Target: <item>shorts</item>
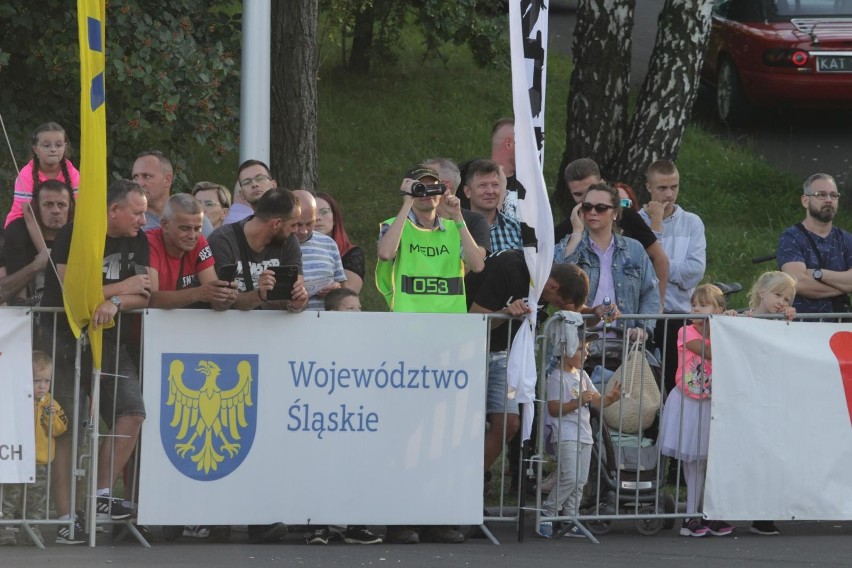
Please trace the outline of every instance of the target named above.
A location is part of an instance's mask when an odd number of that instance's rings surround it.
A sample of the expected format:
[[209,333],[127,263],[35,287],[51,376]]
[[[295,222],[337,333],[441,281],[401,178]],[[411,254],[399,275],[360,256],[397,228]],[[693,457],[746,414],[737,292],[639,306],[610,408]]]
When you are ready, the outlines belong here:
[[[100,383],[100,415],[109,428],[113,427],[115,418],[126,416],[145,416],[145,411],[138,371],[125,346],[120,343],[117,347],[107,334],[104,338],[101,378]],[[86,347],[82,353],[80,389],[79,397],[75,399],[74,390],[74,376],[76,343],[73,337],[59,334],[54,357],[54,397],[69,417],[73,417],[74,404],[84,405],[86,396],[91,394],[91,384],[92,364],[90,350]],[[81,423],[85,421],[85,417],[88,413],[80,406]]]
[[508,356],[506,351],[489,353],[488,377],[486,403],[486,414],[502,414],[504,411],[509,414],[519,415],[519,405],[516,399],[507,399],[507,370]]

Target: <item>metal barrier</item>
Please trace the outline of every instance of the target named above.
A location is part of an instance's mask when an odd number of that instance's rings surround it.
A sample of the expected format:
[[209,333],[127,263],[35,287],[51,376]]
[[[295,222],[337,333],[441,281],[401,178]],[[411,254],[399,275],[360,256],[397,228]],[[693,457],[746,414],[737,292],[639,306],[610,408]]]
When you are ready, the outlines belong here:
[[[53,421],[49,422],[48,435],[56,447],[51,460],[37,468],[36,484],[0,485],[4,514],[0,520],[0,537],[7,539],[3,544],[14,544],[13,539],[45,548],[38,526],[52,526],[68,532],[63,538],[78,540],[83,536],[93,547],[96,533],[108,525],[120,525],[132,534],[145,546],[149,545],[130,520],[99,519],[96,510],[98,447],[104,436],[101,432],[101,418],[97,415],[100,377],[105,376],[120,379],[112,380],[114,400],[121,376],[118,372],[118,347],[124,326],[130,325],[130,319],[138,322],[140,314],[119,314],[114,334],[116,346],[105,345],[105,353],[115,353],[116,357],[111,360],[104,358],[102,372],[96,376],[84,376],[84,370],[91,367],[89,354],[85,352],[85,336],[76,342],[65,330],[65,311],[55,308],[37,308],[32,310],[33,326],[33,349],[48,353],[52,363],[50,396],[54,402],[60,404],[69,422],[65,435],[54,438]],[[135,501],[137,482],[131,475],[123,487],[124,498],[131,502]],[[107,448],[111,456],[115,450],[115,438],[110,438]],[[111,408],[108,422],[115,423],[115,408]],[[137,471],[138,458],[134,457],[130,463],[133,471]],[[110,461],[109,480],[116,477],[114,467]],[[89,388],[82,388],[90,378],[97,383]],[[89,404],[84,396],[85,392],[95,393]],[[84,524],[89,534],[78,534]],[[38,499],[32,499],[30,494],[35,489]],[[116,495],[111,483],[110,494]],[[83,480],[87,489],[81,490]],[[27,538],[21,539],[21,530]]]
[[[514,458],[508,450],[512,443],[504,444],[492,470],[493,481],[490,488],[498,494],[485,497],[485,522],[516,523],[519,540],[523,540],[525,512],[534,510],[537,527],[541,522],[570,521],[563,530],[575,530],[595,543],[595,536],[610,531],[614,522],[632,521],[639,533],[651,535],[674,525],[675,520],[699,515],[686,512],[680,504],[683,494],[680,463],[662,456],[657,443],[658,421],[641,425],[632,437],[627,436],[627,412],[622,405],[608,420],[589,410],[593,440],[588,461],[588,479],[576,511],[544,511],[549,487],[546,472],[558,480],[566,467],[572,468],[575,480],[587,476],[579,445],[573,446],[574,460],[567,460],[566,449],[557,444],[552,458],[546,449],[545,419],[548,413],[546,390],[547,370],[552,366],[549,339],[557,318],[547,320],[539,340],[541,351],[535,453],[529,457],[522,452]],[[74,513],[87,525],[89,545],[94,545],[96,530],[114,525],[122,532],[132,534],[144,547],[149,545],[130,519],[123,520],[97,519],[97,467],[104,428],[97,414],[100,376],[111,382],[113,401],[120,380],[129,378],[122,373],[118,347],[122,334],[136,334],[138,314],[121,314],[110,360],[104,359],[104,368],[92,389],[84,388],[87,357],[82,342],[70,342],[61,333],[63,310],[39,308],[33,348],[45,350],[54,362],[51,394],[57,399],[57,385],[73,385],[69,397],[78,402],[64,408],[71,421],[69,431],[60,438],[67,447],[57,448],[57,458],[38,470],[42,488],[24,485],[18,510],[9,510],[16,506],[9,486],[0,486],[5,516],[0,519],[0,534],[17,525],[37,547],[44,547],[33,528],[48,525],[75,531]],[[639,416],[644,414],[649,385],[653,384],[661,404],[650,411],[657,416],[666,397],[662,379],[668,371],[665,348],[658,354],[650,353],[642,343],[637,356],[648,361],[653,383],[640,380],[633,390]],[[605,326],[595,340],[596,349],[585,362],[613,372],[627,358],[628,344],[626,337],[609,337],[615,327]],[[123,487],[124,498],[132,504],[136,500],[138,459],[133,457]],[[624,319],[677,323],[687,320],[681,315],[639,316],[627,315]],[[534,476],[535,504],[527,508],[527,472]],[[508,437],[511,412],[503,405],[501,439]],[[796,319],[849,318],[849,314],[804,314]],[[137,342],[140,352],[130,355],[141,375],[141,343]],[[118,478],[114,465],[108,461],[108,480]],[[558,481],[551,504],[562,502]],[[115,436],[107,439],[110,456],[115,452]],[[506,489],[513,474],[519,482],[517,488]],[[95,395],[89,405],[82,400],[84,391]],[[106,423],[115,423],[115,408],[111,408]],[[663,330],[661,345],[665,346],[671,337]],[[483,531],[494,543],[498,542],[484,524]],[[511,326],[506,325],[505,332],[511,349]],[[504,315],[492,314],[487,319],[511,319]],[[703,319],[707,317],[696,315],[687,319]],[[72,519],[58,518],[68,513]],[[79,487],[86,478],[85,490]]]
[[[633,319],[643,323],[653,320],[664,328],[657,335],[659,352],[652,353],[643,342],[637,352],[648,365],[640,367],[640,378],[639,387],[632,395],[640,400],[630,402],[641,417],[651,393],[661,401],[651,412],[654,421],[643,423],[636,429],[625,426],[625,405],[619,405],[618,411],[605,417],[593,408],[587,409],[592,444],[586,449],[579,444],[553,444],[549,452],[545,418],[552,414],[548,409],[547,376],[553,365],[549,341],[561,320],[554,315],[543,327],[541,371],[539,379],[537,454],[530,459],[536,470],[536,526],[546,533],[548,523],[564,523],[560,532],[555,530],[553,536],[561,536],[568,532],[597,543],[595,536],[610,532],[614,522],[631,521],[640,534],[651,535],[673,527],[676,520],[701,516],[699,504],[682,502],[688,491],[681,475],[685,472],[681,461],[662,454],[660,444],[660,416],[666,400],[665,377],[677,370],[666,365],[666,346],[677,345],[677,331],[669,332],[670,326],[678,329],[690,320],[707,320],[705,315],[671,315],[647,316],[625,315],[623,319]],[[626,337],[616,334],[614,325],[605,327],[592,339],[593,353],[586,356],[582,366],[591,376],[592,382],[603,397],[608,378],[620,378],[622,370],[616,375],[611,373],[628,361],[630,346]],[[675,455],[686,455],[690,441],[683,427],[685,399],[679,392],[671,391],[680,397],[679,430],[675,444]],[[709,405],[698,406],[697,439],[701,440],[703,428],[709,429]],[[847,320],[850,314],[801,314],[796,320]],[[578,412],[565,411],[561,418],[574,420],[574,427],[581,427]],[[554,504],[573,504],[574,497],[578,501],[575,510],[553,510]],[[581,387],[568,398],[582,399],[585,388]],[[695,388],[706,393],[703,374]],[[781,315],[771,315],[765,319],[782,319]],[[703,494],[703,472],[699,495]],[[701,365],[706,361],[703,352],[700,357]],[[563,475],[566,467],[570,468],[570,475]],[[700,339],[707,339],[706,330]]]
[[[522,415],[518,413],[518,426],[511,439],[504,443],[494,463],[485,473],[486,480],[484,494],[484,523],[512,523],[516,524],[519,542],[523,540],[523,513],[526,508],[528,481],[533,473],[525,466],[529,461],[528,454],[530,450],[529,442],[522,443],[520,439],[520,425],[522,421]],[[505,325],[505,330],[498,331],[506,336],[508,349],[504,352],[491,353],[491,336],[489,335],[487,354],[488,362],[485,388],[488,389],[488,379],[491,375],[492,365],[495,361],[508,361],[512,344],[512,325]],[[515,420],[510,420],[511,413],[506,405],[508,401],[504,400],[501,419],[497,421],[503,426],[501,439],[506,440],[508,425]],[[491,326],[493,320],[518,321],[504,314],[488,314],[487,318]],[[485,524],[479,528],[493,543],[500,544]],[[503,363],[501,376],[505,377],[506,367]]]

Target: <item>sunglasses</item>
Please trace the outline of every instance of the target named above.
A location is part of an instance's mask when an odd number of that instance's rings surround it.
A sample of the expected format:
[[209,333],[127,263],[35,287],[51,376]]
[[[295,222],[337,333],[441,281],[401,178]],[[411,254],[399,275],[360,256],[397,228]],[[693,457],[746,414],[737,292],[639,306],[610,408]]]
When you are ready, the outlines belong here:
[[581,210],[584,212],[589,212],[594,209],[598,213],[603,213],[610,209],[614,209],[614,205],[604,204],[594,204],[585,202],[581,204]]

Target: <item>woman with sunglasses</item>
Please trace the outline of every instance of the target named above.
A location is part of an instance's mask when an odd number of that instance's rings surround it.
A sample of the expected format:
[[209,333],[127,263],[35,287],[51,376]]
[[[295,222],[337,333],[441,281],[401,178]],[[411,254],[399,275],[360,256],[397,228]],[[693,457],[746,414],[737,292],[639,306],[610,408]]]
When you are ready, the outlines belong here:
[[[653,266],[646,252],[638,241],[619,235],[616,222],[621,212],[621,202],[617,190],[604,183],[590,185],[584,197],[584,201],[577,206],[577,214],[582,216],[585,228],[582,233],[573,233],[564,237],[555,247],[555,262],[576,264],[586,272],[590,279],[589,298],[593,300],[591,310],[599,317],[607,315],[609,319],[623,313],[658,315],[660,308],[660,298]],[[636,320],[624,322],[631,340],[643,340],[654,330],[655,320]],[[614,305],[614,313],[608,311],[613,308],[603,306],[608,298]]]

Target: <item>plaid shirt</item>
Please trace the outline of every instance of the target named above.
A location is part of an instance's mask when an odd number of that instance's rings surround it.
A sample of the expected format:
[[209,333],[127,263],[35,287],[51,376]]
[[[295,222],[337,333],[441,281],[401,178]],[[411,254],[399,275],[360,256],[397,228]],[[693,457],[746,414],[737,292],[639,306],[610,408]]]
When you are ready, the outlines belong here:
[[521,231],[520,222],[498,211],[495,223],[491,225],[490,230],[492,249],[492,254],[505,250],[518,249],[522,249]]

